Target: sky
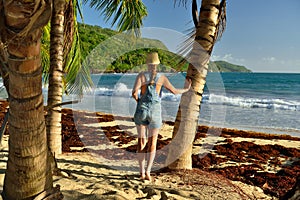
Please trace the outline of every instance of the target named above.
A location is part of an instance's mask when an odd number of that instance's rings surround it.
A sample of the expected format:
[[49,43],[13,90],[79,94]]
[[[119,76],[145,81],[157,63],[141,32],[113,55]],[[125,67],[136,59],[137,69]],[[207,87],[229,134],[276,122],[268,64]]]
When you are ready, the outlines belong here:
[[[211,60],[223,60],[232,63],[245,66],[254,72],[291,73],[300,73],[300,0],[227,0],[227,18],[226,29],[221,39],[215,45],[212,53]],[[148,10],[148,16],[143,20],[142,37],[159,39],[167,46],[169,50],[175,53],[179,51],[179,47],[193,26],[191,11],[191,4],[189,1],[186,6],[178,4],[174,5],[174,1],[168,0],[145,0],[144,3]],[[82,10],[84,23],[92,25],[97,25],[101,27],[115,29],[109,22],[105,22],[103,16],[93,8],[86,4]],[[200,7],[201,1],[199,0],[198,7]]]

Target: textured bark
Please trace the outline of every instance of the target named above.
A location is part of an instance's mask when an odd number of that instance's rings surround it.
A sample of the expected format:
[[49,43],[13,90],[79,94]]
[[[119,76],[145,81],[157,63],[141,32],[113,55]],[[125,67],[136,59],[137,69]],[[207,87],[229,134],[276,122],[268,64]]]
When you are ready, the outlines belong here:
[[50,65],[48,93],[48,100],[47,104],[49,108],[47,116],[47,133],[50,150],[54,156],[62,153],[62,147],[61,110],[61,106],[57,106],[53,107],[53,105],[60,104],[62,103],[62,96],[63,90],[62,88],[63,84],[62,80],[63,72],[63,56],[64,36],[64,20],[65,0],[54,0],[53,10],[52,14],[51,23],[51,29],[50,52]]
[[49,152],[47,146],[47,141],[44,114],[43,98],[42,91],[42,70],[40,58],[40,48],[41,28],[49,21],[51,6],[50,2],[44,1],[10,1],[3,1],[3,11],[1,8],[1,18],[3,19],[0,26],[4,27],[1,33],[1,40],[4,45],[2,50],[8,54],[7,63],[9,75],[9,100],[10,104],[9,115],[9,153],[4,182],[4,186],[2,195],[3,199],[32,199],[40,193],[53,187],[53,182],[49,162]]
[[176,119],[173,131],[173,137],[172,142],[170,145],[166,165],[171,169],[192,169],[192,148],[200,113],[200,105],[204,88],[206,81],[206,77],[208,69],[208,64],[211,52],[215,42],[215,36],[217,32],[218,17],[220,4],[220,0],[202,0],[202,1],[199,19],[196,28],[195,42],[189,60],[190,63],[187,72],[187,77],[191,78],[193,90],[183,94],[181,100]]

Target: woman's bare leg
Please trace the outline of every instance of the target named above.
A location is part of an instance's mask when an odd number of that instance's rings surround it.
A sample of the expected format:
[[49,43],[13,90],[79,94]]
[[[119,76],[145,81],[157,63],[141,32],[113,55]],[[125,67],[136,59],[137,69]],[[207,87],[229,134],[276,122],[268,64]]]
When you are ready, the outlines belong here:
[[142,125],[138,125],[137,127],[138,137],[137,155],[138,163],[139,161],[140,174],[140,178],[145,179],[145,155],[146,137],[146,131],[147,127]]
[[146,179],[151,181],[151,177],[150,174],[151,170],[154,160],[156,152],[157,139],[159,130],[158,128],[153,128],[155,129],[149,129],[149,133],[148,144],[147,164],[146,173]]

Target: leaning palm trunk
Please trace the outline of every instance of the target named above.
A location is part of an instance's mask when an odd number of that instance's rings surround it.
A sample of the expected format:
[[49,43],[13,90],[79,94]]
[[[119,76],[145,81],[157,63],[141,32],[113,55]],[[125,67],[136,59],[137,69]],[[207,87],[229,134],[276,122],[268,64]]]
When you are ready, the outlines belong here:
[[[196,28],[195,39],[189,59],[189,65],[186,76],[192,80],[192,90],[182,95],[180,104],[173,131],[173,137],[172,142],[169,148],[169,152],[166,163],[170,169],[192,169],[192,148],[200,113],[200,106],[208,69],[208,64],[211,53],[218,34],[218,27],[220,20],[220,16],[221,10],[225,9],[225,0],[220,3],[220,0],[202,0],[200,15],[200,17],[194,17],[194,20]],[[195,9],[196,1],[193,1],[193,9]]]
[[40,58],[41,32],[41,28],[48,22],[51,11],[50,2],[41,0],[29,1],[17,1],[7,0],[0,3],[1,19],[0,27],[6,27],[1,32],[1,40],[5,45],[1,48],[8,54],[7,63],[9,75],[9,100],[10,104],[9,115],[9,154],[7,164],[7,169],[5,175],[3,193],[2,192],[3,199],[32,199],[44,191],[47,191],[53,188],[53,182],[49,162],[49,152],[47,146],[47,141],[44,114],[43,98],[42,91],[42,71]]
[[62,141],[61,108],[63,88],[63,62],[64,55],[63,51],[64,43],[64,20],[65,0],[54,0],[53,7],[51,22],[51,28],[50,51],[50,66],[49,77],[48,96],[48,100],[47,104],[48,110],[46,121],[47,127],[47,132],[49,147],[53,155],[57,155],[62,153]]

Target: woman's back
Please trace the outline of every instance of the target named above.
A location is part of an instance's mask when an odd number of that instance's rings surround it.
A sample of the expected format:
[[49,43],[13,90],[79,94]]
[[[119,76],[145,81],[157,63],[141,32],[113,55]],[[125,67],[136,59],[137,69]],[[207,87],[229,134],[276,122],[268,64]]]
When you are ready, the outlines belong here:
[[[141,92],[141,96],[150,95],[154,97],[152,98],[159,98],[161,97],[161,93],[162,83],[161,85],[159,81],[161,77],[161,76],[159,73],[153,74],[149,72],[143,72],[142,81]],[[148,90],[148,94],[147,92]]]

